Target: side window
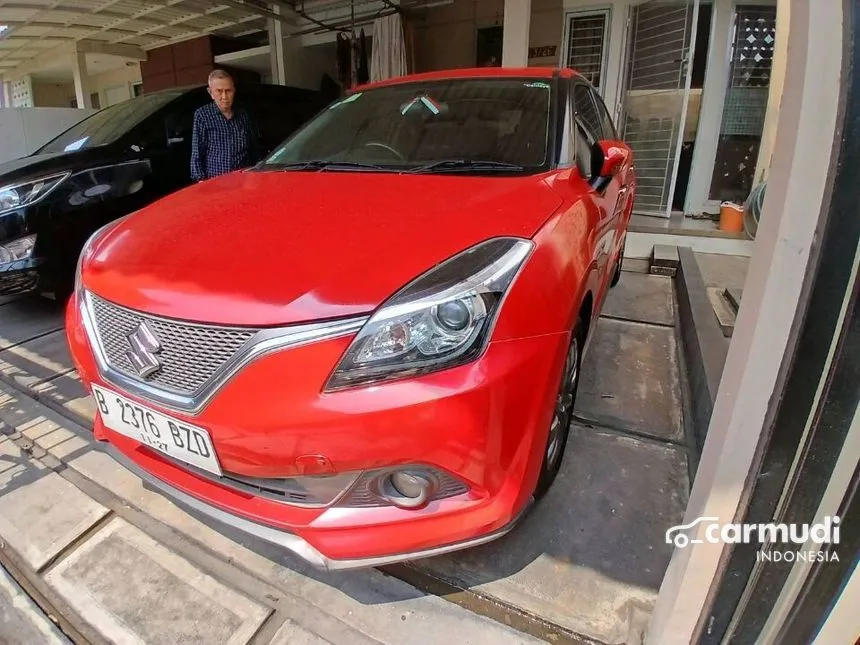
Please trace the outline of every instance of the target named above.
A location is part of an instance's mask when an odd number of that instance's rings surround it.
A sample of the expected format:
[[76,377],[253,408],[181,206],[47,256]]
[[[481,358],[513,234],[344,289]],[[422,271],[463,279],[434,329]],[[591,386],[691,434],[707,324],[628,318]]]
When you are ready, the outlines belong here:
[[591,90],[592,96],[597,107],[598,114],[600,118],[602,129],[603,139],[616,139],[618,138],[616,130],[604,102],[598,94],[593,90]]
[[575,165],[584,181],[591,181],[593,174],[593,159],[589,137],[584,128],[581,117],[577,114],[574,99],[573,90],[575,86],[571,85],[571,93],[567,102],[564,124],[563,143],[560,160],[560,166],[566,166]]
[[572,102],[569,95],[568,99],[565,103],[565,110],[563,122],[563,129],[561,141],[561,146],[559,158],[559,167],[570,167],[574,164],[576,148],[574,114]]
[[164,150],[171,145],[180,144],[190,146],[193,126],[193,114],[194,108],[188,101],[183,101],[178,105],[174,106],[166,113],[155,114],[145,120],[138,128],[132,141],[144,151]]
[[577,118],[584,126],[587,130],[592,143],[602,138],[602,127],[601,118],[597,110],[597,107],[592,97],[592,90],[587,86],[577,82],[573,87],[573,92],[574,104]]
[[165,117],[165,121],[167,142],[171,144],[183,143],[190,145],[192,136],[193,124],[193,117],[195,106],[186,103],[170,111]]
[[167,133],[163,116],[157,114],[148,118],[138,126],[132,138],[132,144],[144,151],[150,151],[161,150],[167,147]]
[[587,181],[591,181],[595,175],[593,153],[593,148],[588,139],[585,131],[579,124],[575,124],[574,129],[574,141],[576,156],[576,164],[582,178]]

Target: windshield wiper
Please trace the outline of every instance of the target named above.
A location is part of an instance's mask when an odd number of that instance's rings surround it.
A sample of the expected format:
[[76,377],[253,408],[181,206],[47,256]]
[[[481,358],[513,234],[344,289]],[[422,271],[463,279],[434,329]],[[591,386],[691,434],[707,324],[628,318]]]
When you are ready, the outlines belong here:
[[324,170],[328,169],[341,170],[369,170],[387,172],[392,170],[376,165],[357,162],[322,160],[310,160],[306,161],[285,163],[276,163],[264,164],[261,169],[286,170]]
[[446,171],[468,171],[472,170],[487,171],[516,172],[521,172],[526,169],[520,165],[504,162],[484,160],[454,159],[437,161],[429,164],[411,169],[406,172],[415,173],[420,173]]

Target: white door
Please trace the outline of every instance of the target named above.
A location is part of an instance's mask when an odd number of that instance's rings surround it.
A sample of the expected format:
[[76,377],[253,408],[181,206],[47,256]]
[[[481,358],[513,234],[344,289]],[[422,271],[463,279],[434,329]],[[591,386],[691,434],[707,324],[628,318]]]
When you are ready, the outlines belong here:
[[633,148],[637,180],[637,195],[634,210],[638,213],[668,217],[671,213],[682,144],[683,146],[692,68],[691,64],[698,20],[699,0],[648,0],[629,7],[620,126],[624,140]]

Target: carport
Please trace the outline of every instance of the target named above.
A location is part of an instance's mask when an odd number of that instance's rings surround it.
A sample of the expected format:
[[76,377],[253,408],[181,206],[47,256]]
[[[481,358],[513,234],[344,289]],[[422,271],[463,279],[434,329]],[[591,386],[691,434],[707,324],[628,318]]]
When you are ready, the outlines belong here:
[[[95,409],[80,386],[66,354],[60,309],[50,301],[11,301],[0,304],[0,456],[7,465],[0,474],[0,560],[42,611],[55,615],[63,631],[79,642],[105,642],[128,626],[147,643],[167,640],[178,624],[158,620],[159,597],[135,598],[123,586],[127,577],[98,568],[97,551],[114,558],[115,568],[130,572],[153,561],[177,574],[156,580],[166,598],[181,597],[190,611],[205,611],[208,599],[219,597],[227,619],[208,613],[209,641],[280,642],[316,637],[316,642],[532,642],[677,644],[735,642],[848,642],[857,625],[850,601],[839,601],[859,584],[850,563],[857,546],[858,375],[856,298],[859,230],[855,215],[858,95],[856,80],[858,15],[852,3],[830,3],[811,12],[807,2],[782,0],[791,11],[788,64],[768,195],[726,364],[697,383],[684,335],[702,338],[697,297],[678,296],[685,268],[673,279],[629,270],[606,304],[588,358],[574,430],[559,483],[517,531],[494,543],[463,553],[379,571],[333,576],[313,572],[271,549],[213,529],[141,486],[139,480],[95,447],[86,433]],[[201,2],[103,2],[87,8],[82,0],[69,0],[35,12],[36,3],[0,2],[2,66],[26,71],[27,60],[11,58],[4,45],[38,23],[44,38],[67,25],[83,25],[100,45],[58,42],[56,54],[74,52],[75,90],[85,105],[87,93],[81,63],[94,47],[113,57],[122,45],[145,49],[153,34],[178,43],[202,30],[241,37],[246,30],[275,28],[288,3],[223,2],[224,10],[200,13]],[[674,549],[663,538],[669,526],[707,516],[729,521],[808,521],[834,513],[845,517],[843,563],[766,565],[756,562],[756,546],[707,542]],[[713,406],[700,456],[691,427],[696,388],[713,388]],[[504,21],[521,25],[528,2],[506,1]],[[517,60],[527,29],[505,44],[506,62]],[[151,30],[141,34],[134,14],[148,5]],[[39,500],[51,500],[41,524],[28,511]],[[171,8],[198,14],[187,20],[161,18]],[[188,580],[206,593],[194,596]]]

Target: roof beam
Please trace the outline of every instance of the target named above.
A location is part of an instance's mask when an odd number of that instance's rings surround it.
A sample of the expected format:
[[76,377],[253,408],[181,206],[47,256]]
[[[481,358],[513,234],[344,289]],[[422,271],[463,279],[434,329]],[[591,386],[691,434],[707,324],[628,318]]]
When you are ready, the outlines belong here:
[[148,54],[142,49],[133,45],[121,44],[112,44],[95,41],[68,41],[68,42],[48,50],[19,64],[13,68],[3,70],[4,77],[12,80],[40,70],[44,67],[54,65],[58,58],[67,59],[75,57],[79,54],[100,54],[117,56],[137,60],[146,60]]
[[133,45],[125,44],[115,44],[98,41],[88,40],[81,40],[75,42],[75,49],[77,53],[86,53],[110,55],[142,61],[147,60],[147,53],[141,48]]
[[263,18],[278,20],[288,24],[292,24],[291,20],[282,14],[279,14],[264,8],[245,2],[242,0],[222,0],[226,3],[250,13],[253,13]]
[[[212,15],[230,8],[228,5],[218,5],[201,12],[188,14],[180,18],[175,19],[165,23],[154,23],[149,27],[137,31],[136,35],[141,36],[149,34],[162,28],[176,26],[191,20]],[[133,36],[123,36],[110,41],[116,43],[135,37]],[[257,16],[250,16],[250,19],[257,19]],[[236,24],[232,22],[228,24]],[[246,21],[246,18],[241,19]]]
[[39,70],[44,67],[55,64],[58,58],[69,58],[76,55],[73,41],[50,49],[41,54],[29,59],[13,68],[4,70],[4,78],[8,80],[16,80],[31,73]]

